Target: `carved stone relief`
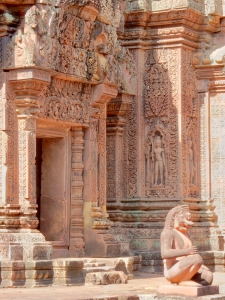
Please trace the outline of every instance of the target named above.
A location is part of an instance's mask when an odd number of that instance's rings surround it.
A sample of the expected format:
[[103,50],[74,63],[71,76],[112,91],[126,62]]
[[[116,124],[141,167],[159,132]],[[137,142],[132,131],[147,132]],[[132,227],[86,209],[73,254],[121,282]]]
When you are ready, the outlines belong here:
[[[192,64],[193,58],[193,52],[188,49],[181,49],[182,63],[182,129],[182,165],[183,187],[183,194],[186,196],[190,196],[194,197],[198,196],[198,177],[199,173],[198,166],[198,151],[199,143],[197,135],[198,129],[198,107],[196,91],[196,82],[195,71]],[[188,89],[184,88],[188,85]]]
[[92,91],[91,85],[66,81],[59,79],[52,79],[51,83],[45,95],[46,99],[43,98],[41,104],[39,117],[49,118],[58,121],[64,121],[76,123],[89,123],[89,107],[91,99],[91,95]]
[[209,178],[208,152],[209,154],[208,147],[208,98],[208,94],[204,93],[199,93],[198,96],[199,109],[200,129],[200,192],[200,196],[202,200],[208,199],[210,198],[210,194],[209,192],[210,188],[208,184],[207,185]]
[[145,115],[145,140],[143,158],[145,162],[145,183],[146,187],[145,196],[150,198],[165,197],[176,197],[178,192],[178,183],[177,179],[178,165],[178,121],[177,117],[178,101],[178,60],[178,49],[159,49],[157,50],[146,51],[145,61],[144,62],[143,85],[144,117]]
[[225,198],[225,186],[224,184],[225,176],[224,172],[225,168],[225,148],[224,144],[225,138],[224,134],[225,124],[224,122],[225,118],[225,112],[224,97],[222,93],[210,93],[210,113],[211,119],[210,117],[211,122],[210,126],[211,142],[211,174],[212,194],[212,198],[214,199],[216,207],[215,210],[218,216],[218,222],[221,227],[224,228],[225,206],[224,200]]
[[130,198],[134,198],[137,194],[137,112],[136,99],[135,97],[130,107],[127,112],[126,116],[127,120],[124,133],[126,137],[126,141],[124,143],[124,193],[125,197]]
[[91,156],[92,174],[91,179],[92,177],[92,184],[91,182],[93,196],[92,201],[96,203],[98,207],[105,209],[106,189],[106,108],[104,103],[96,110],[98,110],[97,114],[95,113],[94,117],[91,122],[91,138],[92,146]]
[[151,188],[156,187],[162,187],[166,186],[168,169],[167,164],[166,150],[167,146],[166,133],[162,126],[156,126],[153,132],[148,134],[148,136],[146,140],[145,159],[146,181],[146,186]]
[[[100,8],[100,13],[97,20],[95,20],[98,12],[95,8],[91,9],[92,3],[88,2],[82,3],[65,3],[59,6],[40,4],[34,5],[27,10],[25,17],[17,31],[8,44],[5,52],[6,58],[5,68],[9,68],[31,66],[40,67],[85,80],[86,79],[96,82],[104,79],[108,82],[113,83],[120,83],[121,77],[117,54],[120,50],[119,42],[117,40],[116,28],[120,14],[116,2],[112,4],[102,2],[99,6],[96,2],[94,6]],[[116,19],[111,15],[115,12]],[[106,20],[110,17],[110,23]],[[89,5],[87,9],[85,5]],[[115,6],[115,10],[111,9]]]

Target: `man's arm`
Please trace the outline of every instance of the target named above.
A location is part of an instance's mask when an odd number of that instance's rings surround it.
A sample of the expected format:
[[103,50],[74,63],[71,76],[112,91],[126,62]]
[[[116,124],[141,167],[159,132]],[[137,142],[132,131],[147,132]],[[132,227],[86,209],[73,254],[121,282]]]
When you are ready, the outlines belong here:
[[174,235],[173,234],[172,230],[168,230],[164,230],[163,231],[161,235],[161,255],[163,259],[167,259],[179,257],[197,253],[197,248],[192,246],[184,249],[172,249],[172,244]]

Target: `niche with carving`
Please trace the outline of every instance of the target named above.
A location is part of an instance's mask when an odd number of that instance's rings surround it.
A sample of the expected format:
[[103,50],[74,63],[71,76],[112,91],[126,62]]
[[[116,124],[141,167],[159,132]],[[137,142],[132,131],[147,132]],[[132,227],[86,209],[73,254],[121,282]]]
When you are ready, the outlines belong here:
[[167,149],[166,136],[165,131],[161,128],[155,128],[154,130],[149,132],[145,144],[145,178],[146,187],[153,188],[164,188],[166,184],[168,176],[167,159],[167,153],[168,153]]

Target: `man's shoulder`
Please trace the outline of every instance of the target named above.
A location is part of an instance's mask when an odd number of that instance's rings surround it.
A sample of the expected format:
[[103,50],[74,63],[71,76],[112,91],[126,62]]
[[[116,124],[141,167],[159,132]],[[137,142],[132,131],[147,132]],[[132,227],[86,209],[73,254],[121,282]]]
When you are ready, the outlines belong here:
[[167,229],[163,229],[163,232],[162,230],[161,236],[174,235],[175,233],[174,229],[172,228],[165,228]]

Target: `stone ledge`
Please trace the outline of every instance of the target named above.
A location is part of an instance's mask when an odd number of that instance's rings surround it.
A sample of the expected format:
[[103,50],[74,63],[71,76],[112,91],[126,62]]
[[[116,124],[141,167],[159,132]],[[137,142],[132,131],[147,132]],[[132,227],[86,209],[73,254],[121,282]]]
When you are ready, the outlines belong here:
[[[192,299],[201,300],[225,300],[225,295],[220,295],[220,294],[204,296],[199,297],[185,296],[178,296],[168,295],[160,296],[145,294],[147,295],[141,294],[143,295],[139,295],[137,299],[140,300],[194,300]],[[101,298],[97,299],[98,300],[101,300],[99,299]]]
[[0,283],[0,288],[9,287],[37,287],[55,285],[84,285],[84,275],[83,268],[84,264],[82,259],[59,259],[57,260],[50,260],[36,261],[34,260],[26,262],[22,261],[2,261],[0,265],[1,278]]

